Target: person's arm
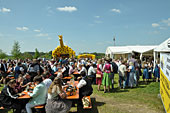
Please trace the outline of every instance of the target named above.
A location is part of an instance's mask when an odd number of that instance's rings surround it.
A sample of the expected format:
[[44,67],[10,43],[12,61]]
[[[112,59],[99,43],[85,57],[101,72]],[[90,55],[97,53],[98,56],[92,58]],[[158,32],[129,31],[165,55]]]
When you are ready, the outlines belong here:
[[77,86],[79,88],[81,88],[87,84],[87,82],[83,79],[81,79]]
[[40,87],[38,84],[33,90],[33,92],[32,93],[28,93],[30,97],[31,96],[33,98],[38,96],[39,95]]
[[93,66],[92,71],[94,75],[96,72]]
[[105,66],[104,64],[102,72],[103,71],[104,73],[105,69]]
[[100,63],[99,68],[101,72],[102,70],[102,65]]
[[5,95],[6,95],[14,99],[17,99],[18,97],[18,95],[16,94],[12,95],[14,94],[11,94],[10,90],[7,86],[7,89],[5,93]]
[[113,68],[111,64],[110,63],[111,71],[112,72],[113,72]]

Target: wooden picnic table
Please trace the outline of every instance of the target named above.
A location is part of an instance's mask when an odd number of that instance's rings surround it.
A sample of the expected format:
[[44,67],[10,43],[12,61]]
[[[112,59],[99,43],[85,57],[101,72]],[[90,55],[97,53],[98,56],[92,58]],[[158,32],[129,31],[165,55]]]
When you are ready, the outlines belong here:
[[[69,95],[65,98],[67,99],[71,99],[74,100],[75,99],[79,99],[79,88],[77,88],[78,82],[79,81],[75,81],[74,83],[76,87],[76,91],[72,94],[74,95]],[[20,97],[17,98],[20,99],[28,99],[32,98],[28,95],[28,91],[24,91],[21,93],[25,95],[21,95]],[[66,82],[69,84],[70,82],[71,81]],[[69,85],[74,85],[72,83]],[[65,88],[65,90],[66,90],[66,89]],[[66,93],[67,95],[67,92]]]
[[[74,100],[75,99],[79,99],[79,88],[77,88],[78,82],[79,81],[76,81],[74,82],[77,90],[76,89],[75,93],[72,94],[74,95],[69,95],[65,98],[67,99],[71,99]],[[70,81],[66,82],[69,84],[70,83]],[[70,85],[74,85],[72,84],[70,84]],[[67,95],[67,92],[66,93]]]
[[21,93],[25,95],[21,95],[20,97],[17,98],[20,99],[30,99],[32,97],[29,96],[27,91],[24,91]]

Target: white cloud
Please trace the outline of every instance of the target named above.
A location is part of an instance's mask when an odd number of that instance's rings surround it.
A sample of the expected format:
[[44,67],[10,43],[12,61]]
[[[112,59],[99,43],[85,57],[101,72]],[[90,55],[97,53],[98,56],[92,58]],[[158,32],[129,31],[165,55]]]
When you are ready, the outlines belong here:
[[121,13],[120,9],[111,9],[112,12]]
[[47,37],[49,35],[46,33],[41,33],[36,35],[38,37]]
[[100,18],[100,16],[95,16],[95,18]]
[[161,27],[158,29],[165,30],[168,28],[162,27]]
[[0,8],[0,12],[7,13],[11,12],[11,9],[6,8],[2,8],[1,10]]
[[22,31],[26,31],[30,29],[27,27],[16,27],[16,30]]
[[157,23],[152,23],[152,27],[158,27],[161,26]]
[[34,32],[41,32],[41,30],[37,29],[35,29]]
[[77,11],[77,8],[75,7],[70,6],[66,6],[64,7],[60,7],[56,9],[60,11],[70,12]]
[[93,21],[98,24],[102,23],[102,21]]
[[170,18],[166,19],[168,20],[162,20],[162,23],[167,24],[165,25],[170,26]]

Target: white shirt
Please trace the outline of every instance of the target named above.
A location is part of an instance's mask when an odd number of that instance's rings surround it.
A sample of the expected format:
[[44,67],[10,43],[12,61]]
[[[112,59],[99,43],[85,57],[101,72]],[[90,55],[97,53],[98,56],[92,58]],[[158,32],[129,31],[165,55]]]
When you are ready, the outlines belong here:
[[79,88],[81,88],[87,84],[87,82],[83,79],[81,79],[77,86]]
[[87,76],[87,71],[85,67],[83,66],[81,70],[79,72],[80,74],[83,70]]
[[90,66],[90,68],[88,70],[88,75],[94,75],[96,72],[93,67],[94,66]]
[[69,66],[69,75],[73,73],[73,69],[74,70],[72,66]]
[[119,76],[123,76],[124,78],[126,70],[126,66],[123,64],[122,63],[119,67]]
[[47,89],[49,88],[52,82],[52,80],[48,78],[46,79],[42,82],[46,85]]

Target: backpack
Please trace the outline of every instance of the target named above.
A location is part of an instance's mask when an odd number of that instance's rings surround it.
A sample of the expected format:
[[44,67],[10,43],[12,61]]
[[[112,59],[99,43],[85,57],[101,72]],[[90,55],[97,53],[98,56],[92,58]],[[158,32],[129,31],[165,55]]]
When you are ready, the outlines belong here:
[[114,73],[118,73],[118,67],[116,63],[114,62],[112,62],[112,66],[113,70]]

